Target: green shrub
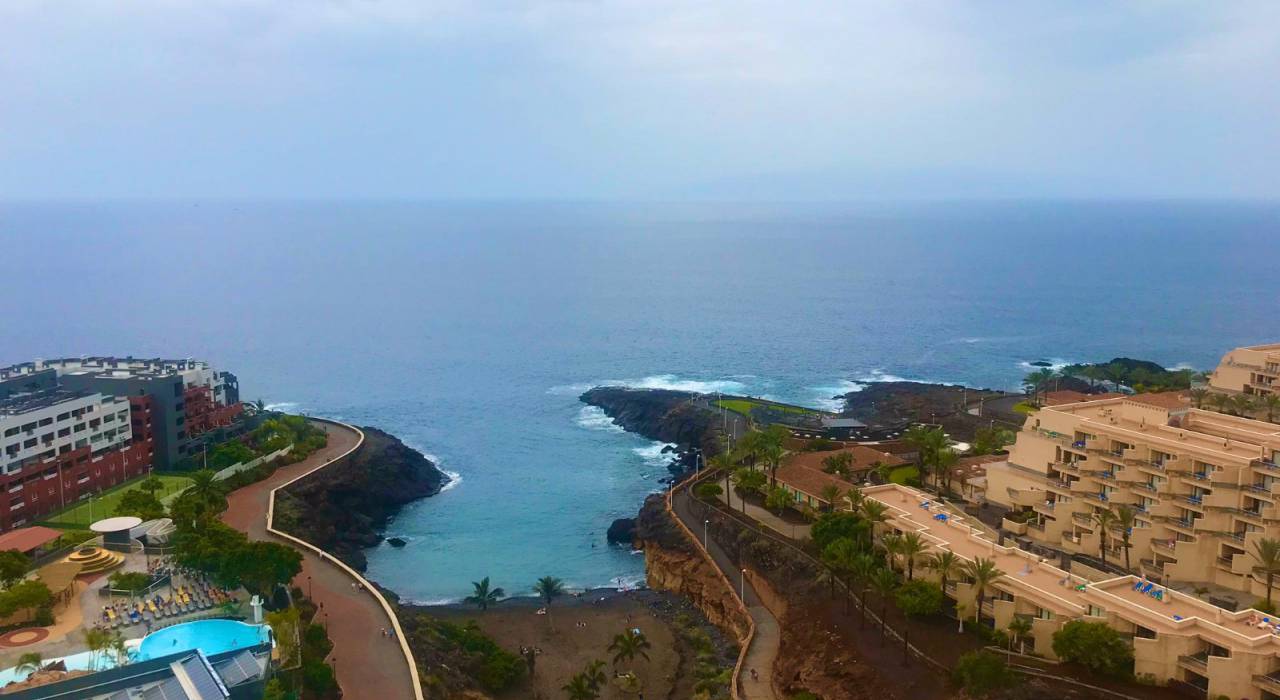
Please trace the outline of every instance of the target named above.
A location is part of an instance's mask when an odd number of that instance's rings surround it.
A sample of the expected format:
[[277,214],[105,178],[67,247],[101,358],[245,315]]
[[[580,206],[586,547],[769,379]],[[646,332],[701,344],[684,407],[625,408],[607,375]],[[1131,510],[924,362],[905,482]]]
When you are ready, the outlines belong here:
[[848,538],[859,542],[865,540],[867,525],[859,517],[852,513],[845,511],[824,513],[818,516],[811,527],[810,537],[814,545],[819,551],[823,551],[832,542],[841,538]]
[[700,499],[706,501],[715,501],[723,492],[723,488],[717,483],[708,481],[698,484],[694,491],[696,496]]
[[311,695],[319,697],[327,697],[333,694],[338,688],[333,669],[322,661],[310,660],[303,663],[302,672],[303,688]]
[[961,656],[952,672],[952,680],[969,695],[975,697],[984,697],[1016,685],[1019,681],[1017,675],[998,656],[986,651],[981,650],[967,653]]
[[1075,620],[1067,623],[1053,635],[1052,649],[1062,661],[1077,663],[1098,674],[1115,677],[1124,677],[1132,674],[1134,661],[1133,652],[1120,633],[1103,623]]
[[815,438],[807,442],[803,449],[808,452],[817,452],[832,451],[840,448],[840,444],[827,438]]
[[1275,608],[1274,603],[1269,603],[1264,599],[1260,599],[1254,603],[1252,607],[1260,612],[1268,614],[1275,614]]

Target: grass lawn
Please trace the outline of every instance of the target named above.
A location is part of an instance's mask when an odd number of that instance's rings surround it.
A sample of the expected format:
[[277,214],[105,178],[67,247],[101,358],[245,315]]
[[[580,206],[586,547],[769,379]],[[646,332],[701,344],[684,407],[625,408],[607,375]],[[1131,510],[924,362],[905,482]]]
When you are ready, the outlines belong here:
[[804,415],[820,413],[819,411],[798,406],[772,403],[747,399],[722,399],[716,403],[722,407],[741,414],[749,416],[752,409],[757,406],[789,413]]
[[908,465],[892,470],[889,475],[889,481],[895,484],[904,485],[909,480],[919,478],[919,472],[917,467],[913,465]]
[[[145,475],[112,488],[90,499],[84,499],[61,511],[51,514],[42,520],[42,524],[61,529],[86,529],[92,522],[111,516],[125,493],[137,489]],[[156,475],[165,484],[164,488],[156,492],[156,497],[163,501],[167,496],[175,495],[191,484],[189,477],[169,475]]]
[[1025,401],[1015,404],[1012,408],[1013,411],[1024,415],[1029,415],[1037,411],[1037,409],[1029,403]]

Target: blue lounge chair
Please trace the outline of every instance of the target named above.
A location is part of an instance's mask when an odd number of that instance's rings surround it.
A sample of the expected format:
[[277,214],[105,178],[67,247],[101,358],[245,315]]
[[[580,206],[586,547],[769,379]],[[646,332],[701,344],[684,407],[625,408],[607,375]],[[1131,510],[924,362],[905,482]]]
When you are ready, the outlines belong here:
[[1144,581],[1140,580],[1137,580],[1133,585],[1133,586],[1132,590],[1137,591],[1143,587]]
[[1147,594],[1154,588],[1154,583],[1148,582],[1144,586],[1141,591],[1142,593]]

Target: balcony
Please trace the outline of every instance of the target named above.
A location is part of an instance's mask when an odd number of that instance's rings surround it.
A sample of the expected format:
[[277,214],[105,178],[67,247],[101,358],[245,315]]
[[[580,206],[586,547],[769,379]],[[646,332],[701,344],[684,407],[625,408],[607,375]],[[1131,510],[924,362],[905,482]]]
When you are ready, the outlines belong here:
[[1152,539],[1151,544],[1154,549],[1165,551],[1169,553],[1173,553],[1175,548],[1175,540]]
[[1229,572],[1232,572],[1233,557],[1229,556],[1219,556],[1214,560],[1217,566]]
[[1207,662],[1208,652],[1202,652],[1195,655],[1183,655],[1178,657],[1178,664],[1183,667],[1203,675],[1207,670]]
[[1085,513],[1072,513],[1072,520],[1076,523],[1080,525],[1092,528],[1095,524],[1091,516]]
[[1252,675],[1252,684],[1257,688],[1276,695],[1280,695],[1280,670],[1278,670],[1266,675]]

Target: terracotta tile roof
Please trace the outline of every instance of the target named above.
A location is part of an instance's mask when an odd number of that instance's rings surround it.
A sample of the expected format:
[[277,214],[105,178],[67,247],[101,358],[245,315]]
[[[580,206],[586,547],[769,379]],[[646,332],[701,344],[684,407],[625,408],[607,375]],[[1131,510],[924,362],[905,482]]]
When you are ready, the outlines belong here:
[[34,526],[17,529],[0,535],[0,551],[14,550],[25,553],[31,551],[60,537],[62,533],[56,529],[40,526]]
[[986,477],[987,465],[997,462],[1002,462],[1008,460],[1008,455],[980,455],[961,458],[951,470],[953,479],[965,482],[972,479]]
[[1123,397],[1127,395],[1123,394],[1110,392],[1095,394],[1087,394],[1082,392],[1071,390],[1062,390],[1045,393],[1045,405],[1051,406],[1088,401],[1092,401]]
[[1179,391],[1162,392],[1137,394],[1127,397],[1129,401],[1163,409],[1173,410],[1190,408],[1190,401]]
[[790,464],[794,464],[821,471],[825,459],[830,456],[842,453],[848,453],[852,455],[853,462],[851,466],[852,470],[857,471],[873,469],[877,462],[893,466],[901,466],[907,464],[905,460],[886,451],[881,451],[868,446],[860,445],[852,445],[837,450],[814,452],[801,452],[793,453],[786,462]]
[[779,482],[810,495],[818,497],[824,487],[831,485],[839,489],[842,494],[849,490],[854,484],[838,477],[821,471],[797,464],[788,463],[778,468],[777,477]]

